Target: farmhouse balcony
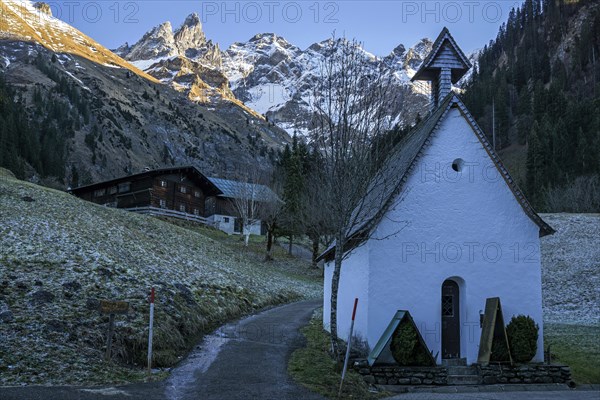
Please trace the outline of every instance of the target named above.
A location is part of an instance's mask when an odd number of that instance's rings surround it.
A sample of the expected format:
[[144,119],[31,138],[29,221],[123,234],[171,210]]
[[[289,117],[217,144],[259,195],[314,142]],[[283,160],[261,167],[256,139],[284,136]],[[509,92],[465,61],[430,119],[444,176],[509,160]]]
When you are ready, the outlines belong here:
[[215,222],[211,221],[204,217],[197,215],[179,211],[164,208],[150,207],[135,207],[133,208],[126,208],[125,211],[135,212],[140,214],[156,216],[170,217],[203,224],[208,226],[215,227]]

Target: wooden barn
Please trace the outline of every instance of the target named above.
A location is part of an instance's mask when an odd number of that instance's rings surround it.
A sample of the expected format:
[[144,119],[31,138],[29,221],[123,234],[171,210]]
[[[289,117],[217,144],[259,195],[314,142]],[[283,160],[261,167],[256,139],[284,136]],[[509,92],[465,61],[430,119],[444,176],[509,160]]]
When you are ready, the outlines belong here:
[[215,185],[196,168],[192,166],[185,166],[152,170],[107,181],[97,183],[72,189],[71,193],[85,200],[110,207],[126,209],[147,214],[162,215],[193,220],[200,222],[206,222],[206,203],[208,198],[213,198],[223,193]]

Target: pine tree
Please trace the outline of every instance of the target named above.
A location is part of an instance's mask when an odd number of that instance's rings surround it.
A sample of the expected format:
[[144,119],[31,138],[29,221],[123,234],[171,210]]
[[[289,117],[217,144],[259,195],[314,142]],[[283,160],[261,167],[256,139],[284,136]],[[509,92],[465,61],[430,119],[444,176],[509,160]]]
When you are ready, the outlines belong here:
[[540,130],[539,125],[536,120],[533,125],[528,141],[527,162],[527,192],[528,196],[534,205],[538,203],[542,178],[544,173],[543,168],[543,162],[542,145],[539,139],[539,132]]

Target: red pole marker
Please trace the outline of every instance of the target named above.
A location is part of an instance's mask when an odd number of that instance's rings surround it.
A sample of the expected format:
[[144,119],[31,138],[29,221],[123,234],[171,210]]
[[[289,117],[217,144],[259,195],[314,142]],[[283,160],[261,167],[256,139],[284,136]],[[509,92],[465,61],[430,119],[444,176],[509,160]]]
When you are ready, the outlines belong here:
[[349,359],[351,347],[351,342],[352,338],[355,319],[358,301],[358,298],[355,298],[352,315],[350,330],[348,338],[347,346],[347,350],[344,363],[342,374],[341,381],[338,394],[338,399],[341,395],[343,383],[347,370]]
[[357,310],[358,298],[355,298],[353,310],[352,317],[352,321],[356,320],[355,319],[356,311]]

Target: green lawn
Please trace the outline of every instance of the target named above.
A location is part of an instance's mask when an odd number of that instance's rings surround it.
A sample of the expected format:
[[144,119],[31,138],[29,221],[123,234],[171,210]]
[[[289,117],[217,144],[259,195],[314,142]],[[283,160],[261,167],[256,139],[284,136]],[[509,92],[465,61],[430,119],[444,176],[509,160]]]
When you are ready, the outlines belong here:
[[577,384],[596,383],[600,383],[600,326],[564,325],[566,324],[545,324],[544,329],[545,346],[550,345],[553,356],[553,362],[566,364],[571,367],[573,379]]

